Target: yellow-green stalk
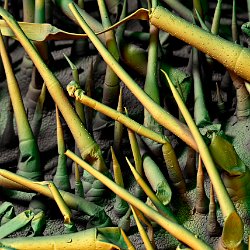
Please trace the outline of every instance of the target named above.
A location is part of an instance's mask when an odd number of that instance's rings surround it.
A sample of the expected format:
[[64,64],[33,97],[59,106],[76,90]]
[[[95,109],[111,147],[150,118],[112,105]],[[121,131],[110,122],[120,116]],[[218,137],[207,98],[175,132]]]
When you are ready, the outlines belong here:
[[159,200],[165,205],[169,204],[171,200],[172,196],[172,191],[166,179],[156,163],[155,163],[149,155],[145,154],[143,156],[143,165],[144,173],[151,186]]
[[[241,79],[231,72],[229,72],[236,90],[236,96],[237,100],[236,113],[239,120],[244,119],[246,119],[250,114],[250,100],[249,91],[247,88],[247,84],[245,83],[243,79]],[[232,28],[232,38],[233,42],[238,43],[239,41],[238,31],[237,24],[236,2],[237,1],[233,0],[232,19],[231,30]]]
[[35,6],[35,0],[23,0],[23,21],[26,22],[32,22],[30,23],[34,22]]
[[171,181],[174,186],[179,192],[180,193],[185,193],[186,191],[186,186],[182,171],[181,170],[177,157],[171,143],[164,143],[162,147],[162,151],[164,160],[167,167],[169,177]]
[[103,113],[108,116],[117,121],[118,121],[130,129],[141,135],[163,144],[168,142],[167,138],[163,135],[157,133],[147,128],[133,120],[125,115],[89,97],[85,95],[84,91],[76,84],[71,82],[71,83],[67,85],[67,90],[69,95],[76,98],[76,100]]
[[[32,23],[34,22],[35,10],[35,0],[22,0],[22,8],[23,6],[22,13],[23,11],[22,21],[28,23]],[[22,60],[21,68],[27,70],[29,76],[31,75],[33,64],[29,57],[28,57],[27,53],[25,53]],[[8,10],[8,0],[6,0],[4,4],[4,9]],[[18,9],[17,7],[16,9]]]
[[132,243],[125,233],[122,228],[120,228],[122,237],[123,237],[126,244],[129,250],[136,250]]
[[245,82],[245,86],[249,94],[250,94],[250,83],[249,82]]
[[246,249],[247,247],[242,240],[242,236],[244,232],[243,228],[244,226],[240,218],[236,212],[232,212],[226,220],[222,231],[222,235],[217,245],[217,249],[220,250],[224,250],[228,249],[239,250]]
[[[50,191],[58,207],[64,218],[65,232],[68,233],[72,232],[76,232],[77,230],[74,224],[71,219],[72,215],[72,213],[70,209],[68,207],[61,195],[59,191],[53,182],[48,182],[47,184]],[[43,183],[46,184],[46,183],[47,182]]]
[[[87,129],[88,127],[86,127],[86,123],[84,108],[83,104],[79,103],[80,102],[75,101],[75,110],[81,121],[85,126]],[[78,70],[75,64],[64,54],[63,54],[70,66],[72,73],[73,78],[73,82],[77,82],[75,83],[80,84],[79,75]],[[76,154],[80,155],[80,151],[75,142],[75,150]],[[80,185],[79,187],[81,190],[81,184],[79,184]],[[84,171],[81,171],[81,175],[83,172]],[[73,168],[73,173],[74,171],[74,166]],[[90,132],[88,129],[88,132]],[[78,182],[77,184],[78,186]]]
[[218,134],[214,133],[209,147],[211,153],[212,153],[214,160],[218,167],[220,167],[224,172],[222,176],[224,184],[225,185],[232,200],[236,201],[248,196],[250,185],[248,181],[250,173],[248,168],[242,161],[237,154],[234,148],[231,143],[224,138]]
[[156,248],[154,237],[154,231],[152,223],[147,219],[148,218],[144,216],[142,212],[135,207],[133,207],[133,208],[136,213],[136,214],[140,221],[148,227],[148,231],[147,233],[151,243],[154,248],[155,250]]
[[4,0],[4,4],[3,8],[7,10],[8,10],[8,6],[9,2],[8,0]]
[[229,71],[229,73],[233,82],[233,84],[236,90],[236,98],[237,102],[236,107],[236,115],[238,119],[239,120],[243,120],[248,118],[250,114],[250,96],[246,88],[246,86],[244,80],[235,73],[231,71]]
[[[101,23],[99,22],[89,14],[83,9],[76,5],[76,7],[79,12],[85,19],[88,24],[95,32],[99,32],[103,30],[103,27]],[[78,21],[77,23],[76,19],[72,13],[69,8],[69,4],[73,4],[74,2],[74,0],[53,0],[54,4],[60,8],[66,16],[67,16],[76,23],[78,24]],[[104,44],[105,44],[105,35],[103,34],[99,36],[99,37]]]
[[221,14],[222,4],[222,0],[217,0],[217,4],[215,10],[212,24],[211,29],[211,33],[215,35],[218,35],[220,23]]
[[82,182],[80,176],[80,172],[77,164],[75,163],[74,162],[75,172],[75,195],[80,197],[84,197],[84,192]]
[[[249,54],[248,49],[219,37],[212,34],[203,30],[197,26],[191,24],[183,19],[176,16],[169,11],[163,7],[158,6],[150,11],[150,15],[148,15],[148,11],[144,9],[141,9],[129,16],[127,20],[135,18],[149,19],[152,24],[161,29],[165,31],[190,44],[203,52],[208,54],[215,59],[221,63],[226,67],[234,71],[238,74],[243,78],[250,81],[250,75],[247,71],[247,67],[244,65],[247,65],[249,60]],[[53,0],[60,4],[64,5],[68,12],[70,12],[66,5],[70,3],[73,4],[73,0],[67,0],[63,1],[57,0]],[[118,24],[113,25],[112,28],[116,27],[121,24],[126,20],[121,20],[123,21]],[[204,41],[211,41],[208,43],[204,44]],[[86,15],[79,10],[84,17]],[[198,34],[198,36],[193,36],[193,34]],[[216,44],[220,44],[222,46],[216,46]],[[161,21],[163,20],[167,20],[166,22]],[[181,29],[185,32],[180,32]],[[176,27],[180,27],[177,30]],[[158,18],[161,16],[162,18]],[[227,53],[223,53],[226,51]]]
[[[120,80],[110,66],[107,65],[106,70],[105,77],[103,85],[103,90],[102,103],[113,108],[116,108],[119,96],[120,83],[119,85]],[[115,35],[113,30],[108,30],[110,31],[105,32],[105,36],[106,44],[107,49],[116,61],[119,61],[119,51],[116,42]],[[107,10],[106,5],[104,0],[99,0],[97,1],[99,9],[103,27],[105,29],[109,28],[111,26],[111,22],[109,18],[109,14]],[[95,120],[97,123],[99,127],[103,127],[107,123],[108,117],[106,117],[101,113],[97,113]]]
[[[123,178],[120,165],[117,159],[114,151],[112,147],[111,146],[111,151],[113,164],[114,178],[116,184],[124,188],[124,185]],[[116,199],[114,205],[114,209],[117,215],[121,217],[122,216],[126,213],[128,209],[128,206],[127,202],[122,199],[117,195],[116,194]]]
[[[34,112],[40,95],[43,84],[43,80],[35,66],[33,69],[31,79],[28,90],[26,94],[25,99],[26,108],[30,111]],[[36,0],[35,3],[35,11],[34,22],[37,23],[45,23],[45,0]],[[49,54],[49,50],[47,42],[43,41],[34,41],[34,45],[37,49],[37,50],[41,57],[46,63],[46,64],[50,64],[51,59]]]
[[203,29],[208,32],[212,32],[211,31],[207,26],[206,24],[202,19],[197,10],[195,10],[195,12],[197,16],[199,23],[202,29]]
[[[106,214],[102,207],[99,206],[80,197],[75,196],[75,195],[68,192],[62,190],[58,190],[69,208],[85,213],[93,218],[90,224],[97,226],[107,226],[111,225],[111,220]],[[6,179],[2,178],[1,183],[6,184],[5,186],[9,188],[13,188],[18,189],[25,190],[26,192],[32,190],[36,192],[40,193],[52,199],[54,199],[48,187],[43,185],[39,184],[39,182],[35,182],[6,170],[0,169],[0,175]],[[14,182],[6,181],[8,179]],[[17,183],[20,184],[21,185],[17,185]]]
[[44,23],[45,21],[45,0],[35,0],[35,16],[34,18],[35,22]]
[[[86,95],[93,98],[94,94],[95,85],[94,80],[94,67],[92,59],[90,59],[90,64],[87,70],[87,75],[86,79],[85,86]],[[90,134],[93,134],[93,124],[94,114],[93,109],[89,108],[90,107],[85,106],[84,112],[86,127]],[[81,103],[76,101],[77,105],[84,105]]]
[[134,44],[125,42],[121,42],[119,46],[121,55],[121,60],[127,65],[134,71],[140,75],[142,76],[146,76],[147,68],[147,55],[146,51],[142,48]]
[[[158,52],[159,36],[159,32],[158,28],[154,26],[151,23],[149,33],[150,31],[150,39],[148,49],[148,59],[146,79],[145,81],[144,90],[157,104],[160,104],[160,97],[158,85]],[[148,110],[144,110],[144,124],[146,127],[155,126],[154,122],[151,126],[151,124],[154,120],[151,121],[152,117],[150,115],[147,111]],[[153,1],[153,7],[157,7],[157,1]]]
[[[119,157],[121,150],[121,146],[123,135],[123,124],[118,121],[115,121],[114,130],[114,135],[113,146],[114,150]],[[120,86],[120,91],[118,101],[117,110],[118,112],[123,113],[122,93],[122,89]]]
[[[5,78],[5,74],[3,65],[1,57],[0,58],[0,81],[3,81]],[[2,34],[3,36],[4,43],[7,48],[8,51],[8,44],[9,38],[4,36],[4,34]],[[8,0],[4,0],[3,8],[8,11],[8,2],[9,4]]]
[[[117,44],[119,48],[121,60],[125,63],[133,70],[140,74],[140,75],[145,76],[147,71],[147,56],[145,52],[145,50],[134,44],[130,43],[127,42],[124,36],[124,35],[126,31],[126,23],[123,23],[122,25],[117,28],[116,35]],[[124,0],[123,3],[122,11],[120,16],[119,21],[121,21],[128,16],[128,5],[127,0]]]
[[43,110],[45,100],[46,96],[47,89],[45,84],[43,82],[43,84],[40,95],[38,99],[36,104],[36,108],[31,122],[31,127],[34,135],[36,138],[39,134],[42,122]]
[[16,122],[17,126],[19,141],[19,147],[20,153],[17,173],[21,175],[25,176],[34,180],[40,180],[42,176],[42,172],[40,162],[40,155],[38,147],[32,131],[25,110],[23,103],[22,98],[18,84],[13,71],[11,65],[3,40],[1,33],[0,34],[0,50],[3,63],[6,75],[9,93],[15,115]]
[[176,238],[185,243],[194,249],[210,249],[212,248],[201,240],[194,236],[191,232],[180,225],[172,221],[161,215],[156,211],[145,204],[127,191],[116,184],[111,180],[98,171],[96,170],[87,163],[79,158],[79,157],[69,150],[67,150],[65,154],[80,165],[80,166],[100,180],[114,192],[129,203],[138,209],[143,213],[149,218],[154,221],[161,226]]
[[106,63],[111,66],[113,70],[118,76],[127,86],[138,99],[151,114],[155,120],[178,136],[188,144],[197,150],[196,144],[193,139],[192,135],[190,133],[189,129],[182,123],[167,112],[161,107],[152,100],[135,82],[124,70],[119,64],[106,49],[101,42],[96,36],[79,13],[73,3],[68,5],[72,12],[81,26],[89,37],[92,42],[96,47]]
[[195,25],[188,22],[181,18],[174,15],[169,11],[161,6],[157,6],[156,8],[152,9],[149,18],[150,22],[159,28],[165,31],[191,45],[195,47],[199,50],[207,54],[216,60],[224,65],[228,69],[233,71],[244,79],[250,82],[250,74],[247,65],[249,65],[250,57],[250,52],[248,49],[219,37],[207,32]]
[[216,210],[216,206],[214,194],[213,187],[211,183],[210,185],[210,196],[209,209],[207,225],[207,229],[209,236],[214,237],[219,237],[221,234],[221,230],[222,232],[220,225],[217,220]]
[[209,210],[209,200],[207,196],[206,196],[204,184],[204,176],[202,162],[200,155],[199,157],[197,174],[196,189],[196,196],[195,211],[201,214],[207,214],[207,213]]
[[[81,121],[77,115],[72,108],[72,107],[64,93],[64,92],[58,80],[49,69],[37,53],[36,49],[34,47],[27,38],[13,17],[2,8],[0,8],[0,14],[5,20],[14,32],[16,36],[27,52],[31,58],[39,72],[43,78],[47,87],[47,88],[58,107],[62,114],[71,131],[80,151],[82,158],[87,159],[89,163],[96,167],[100,172],[107,173],[108,171],[106,166],[100,149],[97,143],[93,139],[88,132],[84,127]],[[101,196],[101,192],[105,190],[100,190],[99,196],[97,198],[98,200]],[[93,180],[91,180],[93,184]],[[92,197],[89,198],[92,199]]]
[[[233,239],[232,244],[238,244],[238,238],[241,238],[240,243],[243,238],[243,225],[240,216],[238,215],[233,203],[229,196],[227,191],[221,179],[217,169],[208,148],[203,139],[190,114],[187,108],[180,97],[178,92],[175,88],[173,84],[166,73],[162,71],[167,79],[169,83],[171,90],[180,110],[181,110],[182,114],[192,133],[197,143],[200,154],[214,188],[221,208],[225,223],[223,230],[227,231],[231,229],[225,227],[231,224],[233,222],[229,219],[233,219],[239,229],[239,233],[237,235],[237,243]],[[228,245],[228,242],[222,242]]]
[[[64,54],[64,56],[69,64],[72,71],[73,81],[74,81],[78,84],[80,84],[80,82],[78,70],[75,64]],[[76,112],[83,123],[86,125],[85,114],[84,110],[84,106],[80,103],[76,101],[75,102],[75,108]]]
[[[73,57],[77,57],[86,55],[88,52],[89,44],[87,39],[80,39],[73,41],[73,43],[71,49],[71,54]],[[78,4],[79,8],[84,9],[84,0],[79,0],[75,2]],[[79,26],[76,33],[80,33],[81,31]]]
[[[123,24],[118,27],[117,26],[116,35],[116,39],[118,48],[120,52],[121,55],[121,45],[124,44],[124,34],[126,27],[126,23],[123,23]],[[124,0],[123,2],[122,9],[120,14],[119,21],[121,21],[125,18],[127,17],[128,13],[128,4],[127,0]]]
[[192,48],[193,65],[192,70],[193,79],[194,87],[194,116],[195,122],[198,127],[203,127],[211,123],[209,115],[206,107],[205,100],[202,87],[202,82],[200,72],[200,63],[198,51],[196,48]]
[[150,188],[138,173],[127,158],[126,159],[128,164],[134,176],[136,181],[141,187],[155,206],[161,215],[162,215],[175,222],[176,222],[176,220],[171,211],[165,206],[163,204],[160,200]]
[[[158,50],[159,40],[159,29],[153,25],[151,23],[149,29],[150,37],[148,51],[147,70],[144,88],[145,93],[152,98],[152,100],[160,106],[161,105],[159,89],[158,84],[158,74],[159,70],[158,65],[158,54],[159,48]],[[158,124],[146,108],[144,108],[144,120],[143,125],[149,128],[157,133],[163,134],[163,127]],[[149,149],[155,157],[160,157],[162,154],[161,149],[161,145],[151,140],[146,139],[143,138]],[[152,3],[152,7],[156,7],[159,1],[155,0]]]
[[133,206],[131,206],[131,210],[132,210],[135,221],[139,232],[144,243],[145,248],[148,250],[152,250],[154,249],[149,239],[147,234],[139,220],[135,211],[133,208]]
[[57,137],[58,157],[58,161],[55,176],[54,174],[53,180],[54,184],[60,189],[66,191],[70,191],[71,189],[69,177],[67,169],[67,159],[64,153],[66,149],[65,146],[63,131],[62,125],[60,119],[59,110],[58,112],[58,108],[56,105],[56,117]]
[[168,182],[158,166],[147,151],[147,149],[145,145],[139,136],[137,136],[137,140],[139,145],[141,157],[142,157],[143,169],[143,177],[145,174],[145,176],[155,193],[156,191],[156,195],[161,202],[165,205],[169,204],[171,200],[172,195],[172,191],[169,186]]
[[[122,248],[126,248],[126,242],[122,238],[120,243],[121,246],[118,246],[112,243],[116,238],[121,238],[122,236],[119,228],[92,228],[87,230],[79,232],[63,235],[46,236],[38,237],[32,238],[34,237],[19,237],[4,239],[0,240],[0,246],[13,249],[28,250],[32,250],[36,249],[45,250],[56,248],[58,250],[62,250],[66,248],[68,250],[83,249],[94,250],[98,249],[107,250],[118,250]],[[114,238],[111,238],[113,234]],[[103,240],[105,237],[105,241]]]
[[67,87],[67,90],[70,96],[74,96],[77,100],[83,103],[88,106],[92,107],[97,110],[124,124],[126,127],[145,137],[146,137],[163,144],[162,148],[164,159],[168,168],[169,175],[171,180],[178,190],[182,193],[186,191],[184,179],[177,159],[174,151],[170,143],[167,138],[162,135],[155,132],[139,124],[133,120],[126,116],[116,111],[111,108],[88,97],[83,93],[85,92],[81,90],[78,85],[74,83],[70,83]]
[[[215,35],[218,35],[219,31],[221,15],[222,4],[222,0],[217,0],[217,4],[215,9],[212,23],[211,30],[210,30],[206,27],[205,22],[202,26],[203,29],[209,32],[210,32]],[[206,58],[208,65],[209,74],[207,74],[209,77],[210,80],[212,78],[212,74],[213,66],[214,65],[213,60],[210,56],[206,55]],[[203,21],[201,18],[201,25]]]
[[0,186],[6,189],[13,190],[17,190],[26,192],[30,191],[30,189],[17,183],[17,182],[12,181],[0,175]]
[[122,187],[124,188],[124,184],[121,170],[120,165],[117,159],[114,151],[112,147],[111,146],[111,151],[113,163],[114,178],[116,183]]
[[[144,176],[142,164],[142,159],[139,147],[138,142],[136,138],[136,136],[134,131],[128,128],[127,128],[130,144],[132,151],[134,161],[136,170],[141,176]],[[126,114],[128,117],[128,112],[126,108],[125,109]]]
[[66,223],[70,223],[71,221],[72,212],[70,210],[67,206],[65,202],[60,194],[60,193],[56,187],[53,182],[47,182],[49,183],[44,182],[40,183],[43,185],[47,184],[49,189],[50,190],[53,197],[53,198],[57,204],[59,209],[61,212],[64,218],[64,222]]
[[[132,130],[128,128],[127,129],[130,145],[132,152],[136,170],[144,179],[144,174],[143,170],[142,159],[139,146],[138,143],[135,132]],[[135,187],[135,192],[134,192],[136,197],[141,199],[142,201],[145,197],[145,194],[139,185],[137,184]],[[127,117],[128,115],[128,111],[126,107],[125,108],[125,113]]]
[[163,144],[162,149],[163,154],[168,170],[170,178],[173,183],[178,190],[183,194],[186,190],[185,183],[178,161],[172,146],[166,137],[147,128],[139,124],[127,116],[122,114],[117,111],[112,109],[113,108],[108,107],[101,103],[88,97],[84,93],[84,91],[80,89],[78,84],[71,83],[67,86],[67,90],[70,96],[75,97],[78,101],[83,103],[88,106],[92,107],[97,110],[103,113],[120,122],[128,128],[143,136],[151,139],[159,143]]
[[198,10],[197,11],[201,17],[203,20],[204,18],[203,9],[202,8],[201,1],[199,0],[193,0],[193,6],[194,10]]

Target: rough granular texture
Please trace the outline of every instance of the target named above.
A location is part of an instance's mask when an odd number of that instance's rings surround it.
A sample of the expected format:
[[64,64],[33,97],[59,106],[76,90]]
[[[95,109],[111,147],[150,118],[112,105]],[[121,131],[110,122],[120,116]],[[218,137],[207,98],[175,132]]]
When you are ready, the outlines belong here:
[[[188,185],[188,191],[182,195],[178,194],[173,188],[171,206],[178,221],[181,224],[210,245],[215,248],[219,238],[209,236],[207,230],[207,215],[199,214],[194,212],[195,200],[196,200],[195,180]],[[45,180],[52,180],[54,174],[56,170],[58,153],[57,152],[56,123],[54,106],[47,106],[44,111],[41,129],[37,140],[41,156],[41,162],[44,170]],[[249,129],[250,123],[249,119],[238,121],[233,115],[229,120],[225,122],[225,132],[227,136],[231,138],[234,146],[242,161],[249,167],[250,165],[250,144]],[[8,148],[1,146],[1,138],[6,122],[9,99],[6,82],[2,81],[0,84],[0,168],[9,169],[15,172],[18,158],[18,150],[17,143]],[[55,62],[55,74],[59,80],[63,88],[73,79],[71,71],[63,55],[63,53],[70,57],[72,42],[64,42],[55,42],[55,48],[53,55]],[[86,78],[87,70],[91,62],[96,62],[96,70],[94,74],[94,78],[96,94],[96,99],[100,100],[106,65],[97,55],[90,55],[74,61],[80,73],[80,81]],[[123,106],[127,108],[130,117],[141,123],[143,122],[143,107],[126,86],[121,82],[123,93]],[[49,235],[62,234],[64,230],[63,219],[58,209],[54,209],[48,214],[46,228],[43,235]],[[167,232],[159,227],[154,227],[154,234],[156,246],[158,250],[175,249],[179,242]],[[250,231],[250,201],[246,200],[236,201],[235,206],[243,221],[244,225],[244,240],[247,244]],[[113,134],[107,138],[98,131],[94,133],[94,138],[100,146],[108,166],[111,165],[110,147],[113,143],[112,138]],[[31,77],[31,69],[22,70],[19,66],[14,68],[22,96],[26,94]],[[115,200],[114,196],[107,192],[104,203],[106,212],[110,217],[114,226],[118,225],[120,219],[115,213],[113,208]],[[145,249],[143,242],[137,230],[135,222],[131,215],[130,229],[127,234],[137,249]],[[177,150],[180,165],[183,171],[187,158],[187,148],[182,149],[177,141],[176,137],[167,132],[172,143]],[[16,214],[17,214],[27,209],[32,195],[25,196],[9,200],[14,204]],[[122,168],[125,182],[125,187],[130,193],[134,194],[135,190],[135,181],[131,173],[126,167],[128,165],[122,164]],[[85,230],[89,219],[88,216],[82,214],[74,211],[72,220],[74,221],[78,230]],[[172,53],[182,61],[181,66],[183,70],[183,62],[186,63],[189,57],[190,47],[183,44]],[[123,145],[121,154],[128,157],[133,164],[132,155],[126,129],[124,129]],[[65,134],[65,141],[68,148],[74,150],[74,141],[66,123],[62,121]],[[11,53],[13,62],[18,62],[22,60],[24,52],[19,46]],[[205,190],[209,197],[210,181],[205,171]],[[28,227],[24,230],[13,234],[8,237],[25,236],[28,231]],[[217,211],[218,222],[223,226],[223,218],[219,207]],[[213,82],[220,81],[223,76],[217,72],[213,76]],[[144,79],[141,77],[134,77],[139,86],[143,88]],[[67,164],[70,174],[71,172],[72,160],[68,160]],[[222,20],[223,25],[229,25],[229,17]],[[224,4],[225,11],[231,11],[231,7],[227,4]],[[0,194],[0,205],[7,199]],[[72,187],[74,187],[74,176],[72,173],[71,178]],[[216,94],[214,89],[212,99],[216,101]],[[167,177],[165,166],[160,166]],[[246,17],[240,16],[240,23]],[[29,113],[29,120],[33,118]],[[14,123],[14,128],[16,133],[16,127]],[[22,197],[24,201],[20,201]]]

